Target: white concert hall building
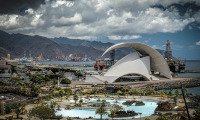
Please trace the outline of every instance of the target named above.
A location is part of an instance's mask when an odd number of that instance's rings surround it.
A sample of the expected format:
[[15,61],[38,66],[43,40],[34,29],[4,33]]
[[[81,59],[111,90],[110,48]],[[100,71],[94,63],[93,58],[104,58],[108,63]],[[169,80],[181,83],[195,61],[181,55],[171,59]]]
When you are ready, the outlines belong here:
[[166,61],[160,53],[156,50],[151,47],[141,43],[120,43],[112,46],[105,51],[102,56],[103,56],[107,53],[113,50],[122,48],[126,47],[133,48],[135,51],[127,55],[119,60],[104,73],[105,74],[99,75],[88,75],[87,74],[85,82],[96,83],[104,83],[106,82],[111,83],[115,82],[118,78],[125,76],[127,77],[127,75],[137,75],[141,76],[147,80],[159,80],[163,78],[172,79],[171,73],[167,63]]

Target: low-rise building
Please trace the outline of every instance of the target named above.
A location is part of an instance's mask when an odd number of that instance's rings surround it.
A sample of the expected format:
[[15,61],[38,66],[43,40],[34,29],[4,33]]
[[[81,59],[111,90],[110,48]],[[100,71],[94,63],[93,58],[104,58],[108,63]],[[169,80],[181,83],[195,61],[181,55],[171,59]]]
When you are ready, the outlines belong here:
[[10,77],[10,75],[18,64],[18,61],[14,60],[10,60],[10,55],[8,55],[7,58],[1,58],[0,61],[0,77]]

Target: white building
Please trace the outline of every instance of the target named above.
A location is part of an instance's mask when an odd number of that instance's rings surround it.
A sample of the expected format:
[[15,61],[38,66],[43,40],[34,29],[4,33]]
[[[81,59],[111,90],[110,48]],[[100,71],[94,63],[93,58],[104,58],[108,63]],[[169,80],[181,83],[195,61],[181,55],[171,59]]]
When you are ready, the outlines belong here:
[[69,72],[65,72],[64,75],[64,77],[69,79],[70,80],[76,80],[78,78],[73,74],[75,73]]
[[106,71],[104,75],[98,75],[86,76],[86,82],[99,83],[103,83],[107,81],[108,83],[112,83],[116,81],[119,78],[127,75],[134,74],[139,75],[143,77],[148,80],[159,80],[159,79],[164,77],[165,78],[172,79],[172,77],[167,63],[161,54],[156,50],[152,48],[151,47],[141,43],[121,43],[112,46],[105,51],[102,56],[109,52],[110,51],[121,48],[126,47],[130,47],[136,50],[135,51],[127,55],[118,61],[112,66],[109,68],[107,72]]

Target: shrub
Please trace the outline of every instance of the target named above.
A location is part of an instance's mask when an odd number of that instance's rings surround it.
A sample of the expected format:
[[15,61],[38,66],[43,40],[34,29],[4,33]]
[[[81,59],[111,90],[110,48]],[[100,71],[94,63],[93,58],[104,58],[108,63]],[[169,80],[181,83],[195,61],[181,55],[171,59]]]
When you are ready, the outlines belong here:
[[37,117],[41,119],[45,119],[50,118],[53,116],[55,116],[55,110],[46,104],[42,104],[38,106],[31,109],[28,114],[30,117]]
[[61,84],[71,84],[71,81],[69,79],[65,78],[64,78],[61,80]]

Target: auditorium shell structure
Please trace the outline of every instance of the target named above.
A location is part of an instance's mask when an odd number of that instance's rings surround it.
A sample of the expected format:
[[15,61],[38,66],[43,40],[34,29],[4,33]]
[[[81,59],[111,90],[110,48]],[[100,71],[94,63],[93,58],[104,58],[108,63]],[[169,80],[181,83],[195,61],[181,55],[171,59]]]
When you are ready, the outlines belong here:
[[119,60],[112,66],[102,75],[92,75],[86,76],[86,82],[99,83],[106,83],[104,82],[112,83],[116,81],[120,77],[128,75],[133,74],[139,75],[143,77],[147,80],[159,80],[163,78],[172,79],[171,73],[167,63],[166,61],[160,53],[156,50],[151,47],[141,43],[120,43],[112,46],[105,51],[102,56],[103,56],[107,53],[113,50],[122,48],[126,47],[133,48],[135,51],[127,55],[121,59]]

